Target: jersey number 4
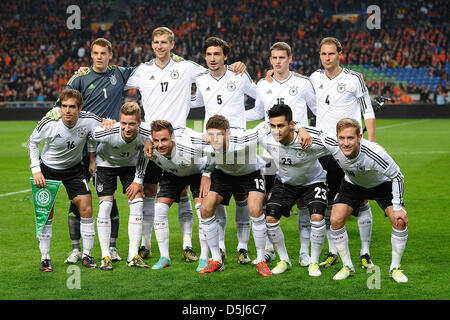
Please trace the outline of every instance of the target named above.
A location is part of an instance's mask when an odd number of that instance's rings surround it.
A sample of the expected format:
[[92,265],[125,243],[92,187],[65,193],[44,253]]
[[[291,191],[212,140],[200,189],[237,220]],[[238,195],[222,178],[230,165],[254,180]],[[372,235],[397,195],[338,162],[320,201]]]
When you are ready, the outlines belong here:
[[329,95],[328,94],[325,100],[325,103],[329,105],[330,105]]

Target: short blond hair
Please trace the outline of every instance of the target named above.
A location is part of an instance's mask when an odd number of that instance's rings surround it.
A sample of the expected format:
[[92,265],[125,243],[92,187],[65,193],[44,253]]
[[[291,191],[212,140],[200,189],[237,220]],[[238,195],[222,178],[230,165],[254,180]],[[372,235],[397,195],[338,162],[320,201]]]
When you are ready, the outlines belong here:
[[273,44],[270,49],[270,53],[274,50],[286,51],[286,52],[289,58],[292,54],[292,50],[288,43],[282,42],[277,42]]
[[172,30],[166,27],[157,27],[152,33],[152,41],[154,40],[155,36],[159,36],[162,35],[167,34],[169,39],[170,43],[173,43],[175,38],[174,34]]
[[341,118],[336,125],[336,132],[338,133],[344,129],[351,127],[355,128],[356,135],[359,136],[361,131],[361,127],[359,123],[356,119],[350,118]]
[[93,46],[96,45],[103,47],[107,47],[110,53],[111,51],[112,53],[112,45],[110,41],[104,38],[97,38],[92,42],[90,47],[92,51]]
[[127,103],[123,104],[120,110],[120,114],[127,115],[136,115],[137,120],[141,120],[141,109],[139,105],[135,102],[125,102]]
[[342,52],[342,46],[340,42],[337,38],[331,37],[327,37],[323,39],[322,39],[319,46],[319,53],[321,49],[321,47],[325,44],[333,44],[336,46],[337,50],[338,53]]

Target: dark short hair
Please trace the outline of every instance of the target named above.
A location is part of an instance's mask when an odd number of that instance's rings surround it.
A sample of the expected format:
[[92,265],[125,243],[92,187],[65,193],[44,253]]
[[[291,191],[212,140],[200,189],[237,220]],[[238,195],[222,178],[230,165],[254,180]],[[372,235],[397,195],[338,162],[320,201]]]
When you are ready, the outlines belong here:
[[81,94],[78,90],[70,89],[66,89],[60,94],[59,98],[59,102],[62,103],[62,101],[67,99],[74,98],[76,99],[77,105],[78,107],[82,105],[83,101],[83,98]]
[[209,118],[206,124],[206,129],[221,129],[228,130],[230,127],[229,122],[226,117],[216,114]]
[[211,37],[207,38],[203,46],[203,54],[206,54],[207,47],[208,48],[212,46],[217,46],[222,48],[223,52],[223,54],[227,57],[230,52],[230,46],[225,40],[215,37]]
[[288,105],[284,104],[276,104],[266,112],[269,118],[274,117],[282,116],[284,115],[287,121],[288,122],[292,121],[293,116],[292,114],[292,110]]
[[156,120],[151,122],[151,132],[156,132],[166,129],[169,131],[170,136],[172,136],[174,130],[172,125],[169,121],[163,120]]

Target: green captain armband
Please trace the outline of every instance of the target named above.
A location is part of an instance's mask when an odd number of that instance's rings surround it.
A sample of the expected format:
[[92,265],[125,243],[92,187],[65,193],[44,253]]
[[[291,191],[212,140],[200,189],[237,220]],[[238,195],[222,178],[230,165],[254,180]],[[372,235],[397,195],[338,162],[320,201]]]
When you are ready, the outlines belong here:
[[59,120],[61,117],[62,116],[61,109],[60,107],[54,107],[46,113],[46,118],[48,118],[54,120]]
[[184,60],[184,58],[175,54],[172,52],[171,51],[170,56],[175,62],[179,62]]

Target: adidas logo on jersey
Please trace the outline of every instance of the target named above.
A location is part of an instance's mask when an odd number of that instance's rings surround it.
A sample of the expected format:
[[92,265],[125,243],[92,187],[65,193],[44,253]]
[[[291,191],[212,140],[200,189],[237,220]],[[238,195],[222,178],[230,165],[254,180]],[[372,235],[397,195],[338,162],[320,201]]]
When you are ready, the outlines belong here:
[[150,79],[151,80],[155,80],[155,77],[152,75]]
[[319,87],[319,89],[323,89],[323,85],[321,84]]
[[272,94],[272,92],[273,91],[269,90],[265,93],[268,94]]
[[206,91],[211,91],[210,87],[207,87]]
[[95,89],[95,85],[93,84],[92,84],[87,88],[90,89]]

